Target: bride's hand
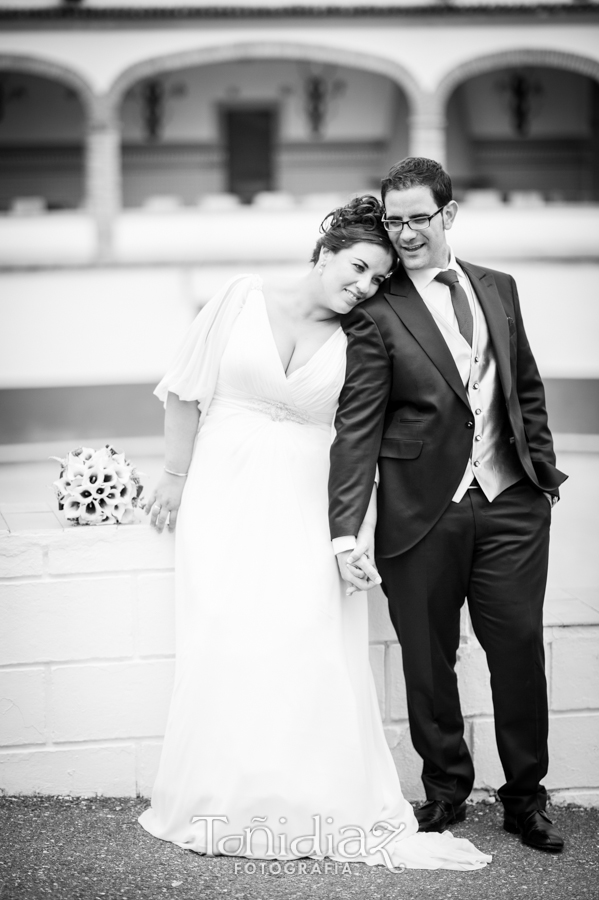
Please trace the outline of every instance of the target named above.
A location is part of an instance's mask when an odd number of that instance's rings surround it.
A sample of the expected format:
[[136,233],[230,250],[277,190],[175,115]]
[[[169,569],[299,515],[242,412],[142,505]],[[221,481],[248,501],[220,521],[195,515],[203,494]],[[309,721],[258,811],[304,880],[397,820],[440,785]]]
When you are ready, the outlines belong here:
[[364,522],[359,531],[355,548],[351,551],[347,551],[337,554],[337,559],[342,579],[348,583],[346,592],[347,596],[359,591],[365,591],[381,583],[381,579],[374,563],[374,525]]
[[360,587],[356,587],[356,582],[351,583],[346,594],[350,595],[358,590],[368,590],[374,586],[381,583],[381,579],[374,563],[374,542],[375,524],[365,520],[359,530],[355,547],[347,559],[346,563],[352,573],[359,581]]
[[348,571],[357,579],[349,584],[346,593],[349,596],[357,591],[366,591],[377,585],[381,584],[382,580],[376,568],[365,554],[360,557],[351,563],[347,563]]
[[347,550],[337,554],[337,561],[341,577],[346,583],[346,596],[358,591],[366,590],[374,584],[374,582],[370,584],[368,579],[361,567],[347,565],[348,559],[355,552]]
[[168,529],[171,533],[175,529],[178,512],[186,479],[165,473],[155,489],[150,495],[144,510],[146,515],[150,514],[150,525],[160,533],[163,531],[168,519]]
[[369,560],[374,560],[375,556],[375,523],[371,522],[367,519],[365,519],[359,529],[356,541],[356,546],[352,553],[353,559],[347,560],[351,563],[356,560],[365,555]]

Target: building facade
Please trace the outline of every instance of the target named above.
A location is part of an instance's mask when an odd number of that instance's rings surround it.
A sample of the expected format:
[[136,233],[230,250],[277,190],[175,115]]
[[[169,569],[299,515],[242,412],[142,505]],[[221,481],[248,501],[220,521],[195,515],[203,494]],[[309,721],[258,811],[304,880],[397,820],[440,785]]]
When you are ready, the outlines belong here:
[[[4,333],[0,367],[0,405],[5,423],[1,444],[104,433],[145,435],[159,431],[159,412],[147,398],[188,320],[230,270],[285,270],[305,264],[325,212],[357,191],[375,191],[390,163],[408,154],[431,156],[448,166],[462,210],[455,241],[474,261],[506,268],[523,279],[525,310],[549,389],[554,428],[563,433],[599,432],[598,366],[591,335],[597,326],[597,241],[599,226],[599,4],[582,2],[384,2],[259,0],[142,2],[138,0],[1,0],[0,5],[0,256]],[[93,332],[99,301],[122,326],[107,347],[89,339],[60,354],[64,310]],[[557,324],[565,290],[578,327],[571,332]],[[22,325],[33,318],[40,326],[24,343]]]

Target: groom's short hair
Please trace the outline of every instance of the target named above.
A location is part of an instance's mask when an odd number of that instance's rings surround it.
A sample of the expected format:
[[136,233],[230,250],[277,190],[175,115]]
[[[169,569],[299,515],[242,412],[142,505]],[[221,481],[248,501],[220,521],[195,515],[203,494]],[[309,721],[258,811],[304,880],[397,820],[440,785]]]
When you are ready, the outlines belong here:
[[387,175],[381,180],[381,194],[383,202],[389,190],[401,190],[420,185],[429,187],[438,206],[443,207],[453,199],[452,184],[450,177],[440,164],[432,159],[420,157],[407,157],[393,165]]

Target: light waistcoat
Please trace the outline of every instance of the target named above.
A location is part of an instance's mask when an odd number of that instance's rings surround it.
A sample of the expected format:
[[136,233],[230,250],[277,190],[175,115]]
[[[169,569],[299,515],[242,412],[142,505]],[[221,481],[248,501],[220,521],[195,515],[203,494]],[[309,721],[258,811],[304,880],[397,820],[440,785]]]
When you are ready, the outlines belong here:
[[523,477],[524,473],[515,450],[492,344],[483,311],[468,279],[451,252],[448,268],[457,271],[460,284],[466,292],[473,316],[473,340],[472,348],[460,333],[452,304],[449,287],[434,280],[440,269],[436,268],[409,271],[408,274],[432,315],[452,354],[468,396],[474,424],[472,450],[463,476],[452,500],[459,503],[474,478],[489,501]]

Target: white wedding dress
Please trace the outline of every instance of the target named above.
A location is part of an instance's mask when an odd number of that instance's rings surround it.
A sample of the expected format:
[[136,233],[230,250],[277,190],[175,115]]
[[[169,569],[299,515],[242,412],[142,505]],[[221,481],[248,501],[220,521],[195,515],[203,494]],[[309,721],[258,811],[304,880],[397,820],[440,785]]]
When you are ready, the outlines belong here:
[[[227,327],[212,398],[197,438],[176,528],[176,593],[177,641],[176,676],[160,764],[150,806],[138,820],[154,836],[198,852],[283,860],[307,856],[418,868],[476,869],[491,860],[468,841],[445,834],[419,834],[412,808],[402,795],[397,772],[385,738],[368,656],[367,595],[346,597],[328,535],[327,488],[332,422],[344,377],[346,340],[340,327],[304,366],[286,377],[273,337],[259,280],[255,276],[236,282],[244,296]],[[193,327],[178,360],[156,391],[163,399],[171,388],[186,400],[193,397],[199,354],[208,350]],[[343,837],[364,833],[365,839],[343,844]],[[208,330],[208,342],[218,339],[216,326]],[[213,822],[210,836],[206,817],[227,817]],[[370,829],[381,821],[389,824],[373,834]],[[377,847],[391,834],[385,853]],[[291,843],[305,834],[313,839]]]

